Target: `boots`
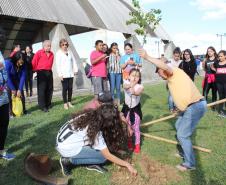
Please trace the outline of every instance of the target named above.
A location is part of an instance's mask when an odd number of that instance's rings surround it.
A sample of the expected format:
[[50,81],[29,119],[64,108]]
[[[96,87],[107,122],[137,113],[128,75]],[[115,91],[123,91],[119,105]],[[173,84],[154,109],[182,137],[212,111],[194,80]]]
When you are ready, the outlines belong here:
[[134,152],[135,153],[137,154],[140,153],[140,144],[136,144],[138,145],[135,145]]

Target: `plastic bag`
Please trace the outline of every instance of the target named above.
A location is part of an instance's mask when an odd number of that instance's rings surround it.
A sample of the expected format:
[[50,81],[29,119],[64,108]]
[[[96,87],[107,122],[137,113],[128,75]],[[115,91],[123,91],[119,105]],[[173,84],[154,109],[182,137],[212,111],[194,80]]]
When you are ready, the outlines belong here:
[[22,115],[23,111],[23,107],[22,103],[21,98],[13,96],[12,97],[12,110],[15,115],[15,116],[20,117]]

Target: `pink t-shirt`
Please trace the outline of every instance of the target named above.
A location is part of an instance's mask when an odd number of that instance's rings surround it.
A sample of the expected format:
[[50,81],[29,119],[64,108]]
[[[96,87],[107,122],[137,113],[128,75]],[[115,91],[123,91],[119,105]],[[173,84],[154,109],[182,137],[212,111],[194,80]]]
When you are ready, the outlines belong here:
[[[97,63],[96,64],[92,64],[92,76],[101,77],[105,77],[107,76],[106,67],[106,59],[103,59],[101,60]],[[98,51],[94,50],[91,54],[90,57],[90,61],[94,60],[99,57],[103,55],[105,53]]]

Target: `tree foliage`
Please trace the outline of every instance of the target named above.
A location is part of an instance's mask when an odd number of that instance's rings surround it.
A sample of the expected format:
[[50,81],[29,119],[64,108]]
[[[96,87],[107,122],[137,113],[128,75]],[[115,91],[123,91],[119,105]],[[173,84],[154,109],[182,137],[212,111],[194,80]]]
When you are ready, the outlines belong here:
[[134,24],[138,26],[134,31],[139,35],[143,36],[143,44],[144,44],[148,41],[146,40],[148,27],[150,27],[153,32],[161,20],[161,10],[159,9],[152,9],[147,12],[142,11],[141,6],[140,8],[139,0],[132,0],[132,3],[134,7],[134,10],[129,13],[129,14],[132,18],[126,22],[127,25]]

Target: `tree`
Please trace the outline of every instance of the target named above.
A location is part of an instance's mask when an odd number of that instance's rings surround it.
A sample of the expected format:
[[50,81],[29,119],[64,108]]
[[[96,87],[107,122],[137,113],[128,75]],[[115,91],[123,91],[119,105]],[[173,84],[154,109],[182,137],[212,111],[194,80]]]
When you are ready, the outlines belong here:
[[127,25],[134,24],[135,24],[139,27],[134,30],[138,35],[144,36],[143,37],[143,45],[147,42],[146,38],[147,36],[149,26],[153,32],[161,20],[161,10],[159,9],[151,9],[150,11],[146,12],[143,11],[140,6],[139,1],[140,0],[132,0],[132,3],[134,7],[134,11],[133,9],[129,14],[132,18],[126,22]]

